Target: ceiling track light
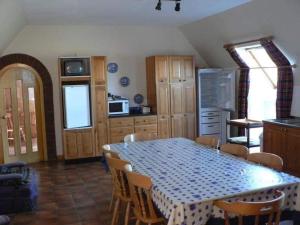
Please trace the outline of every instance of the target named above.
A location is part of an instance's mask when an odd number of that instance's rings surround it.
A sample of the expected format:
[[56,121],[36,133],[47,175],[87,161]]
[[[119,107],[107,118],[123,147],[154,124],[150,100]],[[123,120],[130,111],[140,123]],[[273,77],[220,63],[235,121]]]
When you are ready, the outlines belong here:
[[155,8],[156,10],[160,11],[161,9],[161,0],[159,0]]
[[180,10],[180,1],[176,1],[174,10],[177,12],[181,11]]
[[[180,3],[181,5],[181,0],[165,0],[167,1],[171,1],[175,2],[175,6],[174,10],[177,12],[178,12],[181,10],[181,6]],[[155,10],[161,11],[162,1],[163,0],[158,0],[157,4],[155,8]]]

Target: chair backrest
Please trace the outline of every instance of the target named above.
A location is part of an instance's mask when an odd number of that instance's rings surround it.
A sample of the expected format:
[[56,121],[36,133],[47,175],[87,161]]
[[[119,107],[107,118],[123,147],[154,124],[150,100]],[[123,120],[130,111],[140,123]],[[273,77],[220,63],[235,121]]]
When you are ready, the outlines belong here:
[[126,176],[125,165],[131,164],[127,161],[126,161],[112,157],[111,153],[106,153],[105,156],[109,166],[111,172],[113,185],[116,193],[119,197],[128,199],[130,196],[129,192],[129,188],[127,178]]
[[208,146],[209,147],[217,149],[219,146],[219,138],[215,136],[200,136],[195,139],[195,142],[199,144]]
[[247,159],[248,153],[249,151],[247,147],[242,145],[236,144],[223,144],[222,146],[221,144],[220,150],[229,154],[242,158]]
[[103,145],[102,147],[104,155],[104,157],[106,153],[110,153],[113,159],[114,158],[120,159],[120,157],[118,153],[112,150],[110,145],[106,144],[107,145]]
[[135,215],[137,219],[146,222],[144,221],[149,221],[154,220],[158,218],[156,211],[156,210],[152,201],[151,189],[153,184],[152,183],[151,178],[134,172],[132,172],[132,167],[127,165],[126,167],[129,186],[131,198],[133,202]]
[[285,196],[284,192],[279,191],[275,191],[275,199],[269,201],[261,202],[240,202],[242,201],[234,202],[230,202],[222,200],[218,200],[214,202],[214,205],[220,208],[224,211],[225,225],[230,225],[228,213],[232,213],[233,214],[238,215],[239,225],[243,225],[243,216],[255,216],[255,225],[260,224],[260,216],[264,215],[268,217],[268,221],[267,225],[279,225],[280,217],[281,213],[281,209]]
[[276,170],[281,171],[283,167],[283,161],[281,157],[277,155],[270,153],[261,152],[257,153],[252,153],[248,155],[247,160],[272,168]]
[[124,142],[127,143],[139,141],[154,140],[157,138],[157,135],[153,133],[149,133],[141,132],[142,133],[137,133],[129,134],[124,137]]

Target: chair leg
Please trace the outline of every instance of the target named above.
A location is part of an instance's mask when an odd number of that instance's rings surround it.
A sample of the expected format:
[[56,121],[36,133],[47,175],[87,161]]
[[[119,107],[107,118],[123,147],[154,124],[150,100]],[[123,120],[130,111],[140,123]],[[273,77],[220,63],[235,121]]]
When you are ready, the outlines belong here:
[[126,210],[125,219],[125,225],[128,225],[129,221],[130,213],[131,202],[127,202]]
[[118,213],[119,208],[120,200],[118,197],[117,200],[116,200],[113,214],[112,221],[111,225],[116,225],[117,223],[118,214],[119,212]]
[[140,221],[138,220],[137,220],[135,225],[140,225]]
[[114,191],[113,191],[110,203],[109,208],[109,212],[113,211],[112,210],[114,199]]

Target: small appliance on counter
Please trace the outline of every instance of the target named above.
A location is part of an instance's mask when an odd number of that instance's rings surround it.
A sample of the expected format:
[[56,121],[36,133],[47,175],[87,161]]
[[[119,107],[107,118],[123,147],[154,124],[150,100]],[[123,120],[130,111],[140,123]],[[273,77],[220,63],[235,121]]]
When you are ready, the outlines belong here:
[[126,98],[120,96],[112,95],[109,92],[108,97],[108,114],[111,115],[118,115],[129,114],[129,100]]
[[149,106],[141,106],[142,110],[142,113],[145,114],[150,114],[151,112],[151,107]]

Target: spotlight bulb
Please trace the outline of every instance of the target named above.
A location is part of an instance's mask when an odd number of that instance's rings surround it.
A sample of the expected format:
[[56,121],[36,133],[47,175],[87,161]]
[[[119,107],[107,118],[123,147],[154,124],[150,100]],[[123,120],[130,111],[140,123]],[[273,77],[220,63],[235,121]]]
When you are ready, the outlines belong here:
[[160,11],[161,9],[161,0],[159,0],[155,8],[156,10]]
[[178,1],[176,1],[175,10],[175,11],[179,12],[177,11],[180,11],[180,2]]

